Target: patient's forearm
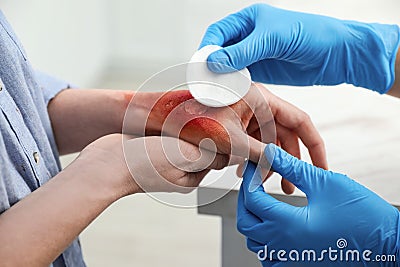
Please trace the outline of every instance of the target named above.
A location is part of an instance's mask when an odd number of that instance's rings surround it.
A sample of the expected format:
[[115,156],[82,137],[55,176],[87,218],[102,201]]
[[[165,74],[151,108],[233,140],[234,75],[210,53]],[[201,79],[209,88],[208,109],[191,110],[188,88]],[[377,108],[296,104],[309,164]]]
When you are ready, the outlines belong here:
[[103,90],[95,89],[69,89],[61,92],[48,104],[48,112],[51,120],[54,133],[60,154],[66,154],[80,151],[87,145],[98,138],[108,134],[117,133],[121,133],[123,119],[127,105],[135,92],[131,91]]
[[111,185],[112,177],[92,164],[82,161],[78,159],[50,181],[0,215],[0,240],[1,244],[0,251],[1,266],[48,266],[80,233],[93,220],[112,203],[120,197],[114,192],[115,188]]
[[394,84],[388,93],[389,95],[400,98],[400,48],[397,53],[396,61],[395,66],[395,80]]
[[124,133],[138,136],[153,135],[158,135],[161,133],[164,121],[170,112],[178,105],[193,97],[186,91],[167,94],[170,97],[162,97],[166,92],[143,92],[89,89],[71,89],[62,91],[48,104],[48,110],[57,144],[60,154],[66,154],[80,151],[90,143],[99,138],[108,134],[125,132]]

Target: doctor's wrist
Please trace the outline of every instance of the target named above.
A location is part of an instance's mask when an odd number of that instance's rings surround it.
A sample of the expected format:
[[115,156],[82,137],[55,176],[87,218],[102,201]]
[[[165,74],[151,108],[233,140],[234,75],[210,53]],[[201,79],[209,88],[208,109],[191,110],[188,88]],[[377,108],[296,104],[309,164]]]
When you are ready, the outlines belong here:
[[400,27],[396,25],[373,23],[366,23],[351,21],[346,22],[357,33],[355,36],[351,35],[348,43],[350,47],[349,54],[346,58],[347,71],[345,81],[358,87],[363,87],[382,94],[386,93],[395,85],[395,74],[396,56],[400,41]]
[[393,85],[387,94],[392,96],[400,98],[400,47],[397,52],[395,67],[395,80]]

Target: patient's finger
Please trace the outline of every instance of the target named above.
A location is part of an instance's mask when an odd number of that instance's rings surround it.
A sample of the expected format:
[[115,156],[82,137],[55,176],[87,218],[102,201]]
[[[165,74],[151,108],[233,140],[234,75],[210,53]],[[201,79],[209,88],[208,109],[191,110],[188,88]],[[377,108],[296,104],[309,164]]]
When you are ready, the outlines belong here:
[[328,168],[324,143],[321,137],[308,114],[307,114],[293,105],[273,95],[272,98],[278,98],[276,99],[271,99],[270,104],[271,109],[275,117],[276,122],[290,130],[294,132],[302,141],[308,150],[313,163],[317,166],[326,169]]
[[[300,148],[299,144],[298,137],[295,133],[287,129],[279,124],[276,125],[278,138],[280,141],[280,146],[290,154],[294,156],[299,159],[301,158]],[[282,177],[281,186],[283,191],[287,194],[291,194],[295,191],[295,186],[284,178],[285,177]]]

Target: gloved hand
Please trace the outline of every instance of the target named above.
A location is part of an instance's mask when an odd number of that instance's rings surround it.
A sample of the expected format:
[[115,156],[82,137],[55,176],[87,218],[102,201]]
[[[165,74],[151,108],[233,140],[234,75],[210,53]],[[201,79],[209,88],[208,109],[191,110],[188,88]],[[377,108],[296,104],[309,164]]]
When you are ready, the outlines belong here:
[[[395,25],[386,25],[374,23],[363,23],[352,21],[346,21],[318,15],[289,11],[273,7],[266,4],[255,4],[225,18],[211,25],[203,38],[200,47],[207,45],[219,45],[225,48],[211,54],[208,59],[210,70],[217,72],[227,72],[248,66],[254,81],[272,84],[280,84],[300,86],[319,85],[335,85],[343,83],[347,83],[384,93],[390,89],[394,81],[394,69],[396,54],[400,40],[399,27]],[[209,64],[215,62],[220,64]]]
[[[247,247],[261,258],[263,266],[397,266],[399,260],[392,257],[400,257],[399,248],[399,211],[377,195],[345,175],[323,170],[295,158],[273,144],[269,144],[265,150],[265,155],[274,170],[284,176],[307,195],[308,205],[304,207],[296,207],[279,201],[267,194],[261,185],[254,191],[249,190],[253,181],[261,179],[259,169],[249,161],[244,172],[244,178],[239,194],[237,216],[237,222],[238,230],[247,237]],[[357,260],[357,252],[359,256],[359,261],[352,260],[352,254]],[[376,262],[380,258],[388,261]]]

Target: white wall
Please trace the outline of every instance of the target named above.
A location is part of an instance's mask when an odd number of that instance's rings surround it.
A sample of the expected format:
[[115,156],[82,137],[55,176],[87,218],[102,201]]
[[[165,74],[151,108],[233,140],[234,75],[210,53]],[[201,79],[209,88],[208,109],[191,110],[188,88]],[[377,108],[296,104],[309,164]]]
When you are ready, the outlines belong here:
[[[34,0],[2,0],[0,6],[13,25],[24,45],[32,62],[39,68],[68,79],[83,86],[100,85],[111,73],[118,79],[127,79],[114,73],[122,72],[130,81],[141,80],[165,67],[186,61],[196,49],[207,26],[213,22],[256,1],[248,0],[227,1],[209,0],[155,0],[151,1],[113,0]],[[394,0],[372,1],[350,0],[310,0],[304,1],[282,0],[271,0],[266,2],[285,8],[318,13],[349,19],[395,23],[400,24],[400,1]]]
[[162,0],[146,1],[134,1],[118,0],[113,2],[112,9],[114,33],[113,52],[114,58],[125,59],[140,59],[165,62],[181,62],[188,59],[198,46],[202,35],[208,25],[228,13],[245,6],[252,1],[231,1],[228,5],[226,1],[206,1],[180,0],[166,1]]
[[[114,33],[113,31],[112,53],[115,65],[121,64],[139,65],[143,68],[161,68],[176,63],[182,63],[189,59],[198,46],[202,36],[208,25],[217,20],[248,5],[260,1],[243,0],[239,1],[191,0],[178,0],[172,1],[156,0],[145,2],[118,0],[113,2],[112,8]],[[400,2],[395,0],[381,1],[370,1],[367,5],[365,1],[357,0],[348,1],[314,0],[300,1],[286,0],[271,0],[266,2],[285,8],[330,15],[342,18],[369,21],[376,21],[392,23],[400,23],[400,16],[396,10],[400,10]]]
[[100,72],[108,62],[109,56],[109,17],[107,13],[107,4],[112,1],[100,0],[71,1],[63,0],[37,0],[33,1],[25,0],[1,0],[0,6],[22,42],[28,54],[29,59],[35,67],[64,78],[83,86],[87,86],[97,79]]
[[[207,26],[214,21],[255,1],[233,0],[158,0],[149,1],[116,0],[1,0],[0,5],[22,41],[32,62],[38,67],[85,86],[102,85],[102,81],[113,80],[106,85],[124,87],[121,83],[128,84],[140,80],[166,66],[187,60],[196,48]],[[194,210],[173,209],[149,199],[144,195],[137,195],[116,203],[98,218],[81,236],[86,260],[89,266],[186,266],[188,261],[193,266],[216,266],[220,260],[219,251],[221,230],[219,220],[214,217],[198,216]],[[365,178],[362,182],[389,198],[398,196],[397,169],[399,145],[396,124],[398,109],[383,102],[378,105],[369,98],[344,90],[340,92],[313,91],[314,95],[306,96],[303,89],[281,90],[274,91],[282,97],[306,110],[319,126],[328,147],[329,161],[333,169],[343,171],[352,177]],[[400,23],[400,0],[364,1],[356,0],[272,0],[268,2],[282,7],[352,19],[393,23]],[[353,114],[358,120],[348,120],[349,114]],[[154,243],[160,249],[154,252]],[[391,127],[389,132],[386,126]]]

